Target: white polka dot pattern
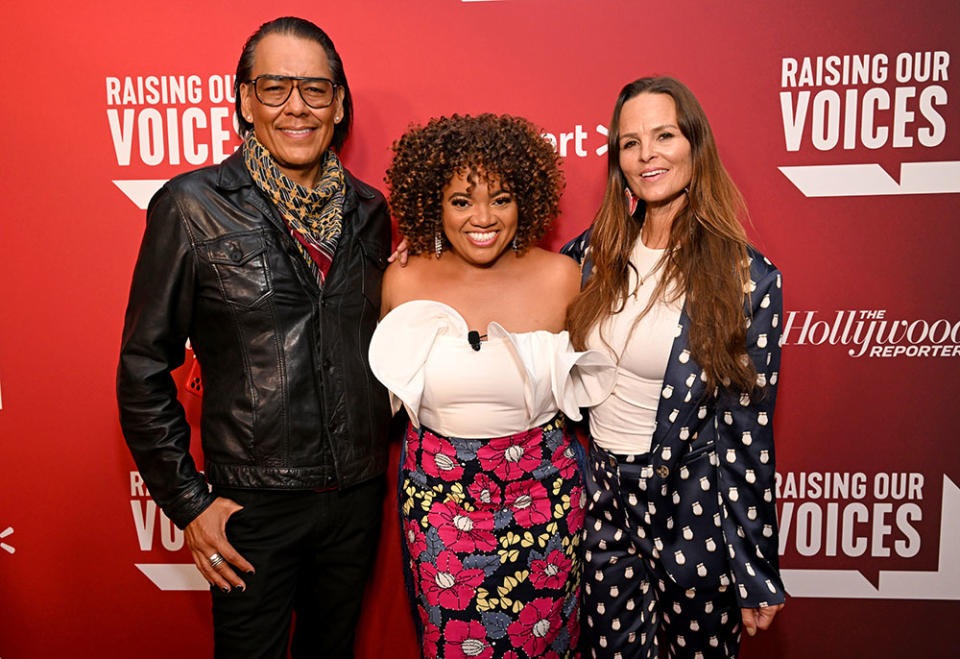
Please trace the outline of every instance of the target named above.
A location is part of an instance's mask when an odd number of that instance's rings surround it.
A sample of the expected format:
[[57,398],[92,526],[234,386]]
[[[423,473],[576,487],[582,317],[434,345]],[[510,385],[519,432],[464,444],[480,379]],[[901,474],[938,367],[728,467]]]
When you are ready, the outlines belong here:
[[[602,580],[605,587],[585,592],[584,611],[595,611],[602,603],[608,615],[594,616],[595,626],[584,628],[597,657],[656,656],[655,633],[658,626],[667,626],[671,657],[735,657],[739,641],[739,614],[722,623],[713,614],[728,616],[727,610],[781,603],[785,599],[777,565],[778,543],[773,492],[775,469],[772,422],[779,374],[783,309],[781,273],[760,253],[750,249],[750,280],[744,287],[747,352],[757,372],[757,391],[740,395],[721,389],[705,396],[705,375],[690,352],[688,338],[689,318],[684,310],[665,374],[651,451],[641,456],[613,456],[594,447],[589,460],[586,480],[589,499],[586,524],[587,580]],[[575,258],[582,256],[590,235],[588,231],[562,250]],[[638,580],[640,584],[656,583],[658,587],[644,589],[643,604],[632,602],[642,595],[628,585]],[[649,639],[642,651],[627,639],[628,631]],[[626,566],[639,572],[631,580],[623,574]],[[684,607],[691,595],[699,611]],[[620,528],[628,533],[616,542],[612,540]],[[629,616],[634,607],[651,614]],[[588,259],[582,270],[588,276],[592,265]],[[595,640],[602,636],[605,649],[601,650]],[[609,624],[616,617],[620,630]],[[616,511],[609,519],[605,511]]]

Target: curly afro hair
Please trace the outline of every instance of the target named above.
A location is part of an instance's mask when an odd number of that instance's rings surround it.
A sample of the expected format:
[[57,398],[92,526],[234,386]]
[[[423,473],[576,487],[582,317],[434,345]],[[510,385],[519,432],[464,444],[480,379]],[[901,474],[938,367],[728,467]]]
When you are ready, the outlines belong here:
[[517,251],[522,251],[539,241],[559,212],[559,202],[565,183],[558,155],[533,124],[525,119],[508,115],[482,114],[476,117],[456,115],[432,119],[424,126],[413,126],[393,144],[394,158],[385,178],[390,191],[389,201],[391,212],[398,222],[400,232],[407,240],[411,254],[429,253],[434,247],[434,236],[438,231],[442,234],[442,190],[456,173],[466,176],[472,187],[480,174],[487,180],[498,179],[503,187],[514,195],[518,205]]

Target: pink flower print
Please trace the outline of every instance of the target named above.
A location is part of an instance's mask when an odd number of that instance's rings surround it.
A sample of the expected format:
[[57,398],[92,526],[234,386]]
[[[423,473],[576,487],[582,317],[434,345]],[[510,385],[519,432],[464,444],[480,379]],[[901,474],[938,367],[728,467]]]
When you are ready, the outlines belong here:
[[494,653],[486,637],[486,631],[483,625],[477,621],[469,621],[451,620],[446,626],[444,631],[445,645],[445,656],[451,659],[490,659]]
[[484,509],[499,510],[502,505],[502,493],[500,488],[490,477],[483,473],[479,473],[467,489],[478,509]]
[[560,476],[565,479],[573,477],[577,470],[574,448],[571,444],[564,442],[557,449],[552,456],[551,461],[553,465],[557,468]]
[[494,534],[494,517],[491,511],[475,511],[469,512],[460,507],[454,500],[444,502],[434,502],[428,514],[428,520],[431,526],[437,528],[439,536],[445,547],[452,551],[460,553],[473,553],[479,551],[493,551],[497,546]]
[[404,528],[404,536],[411,558],[418,558],[422,552],[426,549],[426,539],[418,520],[404,520],[403,524]]
[[505,494],[506,506],[512,510],[515,519],[523,528],[529,528],[538,524],[545,524],[551,520],[551,506],[546,489],[538,481],[530,481],[514,482],[507,485]]
[[540,464],[542,451],[541,447],[542,433],[528,432],[489,441],[478,450],[477,455],[484,470],[491,471],[501,480],[513,480],[537,468]]
[[531,564],[530,581],[538,589],[550,588],[555,589],[563,588],[572,566],[572,560],[566,556],[562,550],[554,550],[543,560],[534,560]]
[[450,442],[431,434],[424,434],[421,445],[422,451],[422,470],[431,477],[437,477],[447,481],[455,481],[460,479],[463,474],[463,467],[457,459],[456,450]]
[[419,450],[420,444],[419,435],[413,431],[412,426],[408,426],[406,437],[406,450],[404,456],[403,470],[412,471],[417,469],[415,456]]
[[452,551],[442,551],[439,556],[436,565],[424,562],[420,565],[421,587],[428,603],[432,606],[438,605],[447,609],[464,610],[472,599],[477,588],[484,578],[484,572],[480,569],[465,569]]
[[566,515],[567,526],[570,533],[577,533],[582,529],[585,512],[585,497],[583,489],[579,486],[572,489],[569,495],[570,509]]
[[552,600],[548,598],[539,598],[527,604],[520,613],[517,619],[509,625],[507,632],[514,647],[521,648],[529,657],[541,656],[549,646],[558,632],[562,625],[560,611],[563,600]]
[[441,638],[441,631],[439,627],[430,622],[429,617],[425,609],[422,605],[418,605],[418,611],[423,631],[422,642],[422,654],[425,659],[435,659],[438,653],[438,649],[437,645]]

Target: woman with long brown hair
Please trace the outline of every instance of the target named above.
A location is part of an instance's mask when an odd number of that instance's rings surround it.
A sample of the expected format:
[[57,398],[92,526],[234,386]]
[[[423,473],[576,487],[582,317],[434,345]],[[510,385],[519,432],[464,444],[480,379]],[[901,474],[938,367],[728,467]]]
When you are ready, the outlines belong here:
[[735,657],[742,627],[750,634],[767,627],[785,599],[778,568],[772,421],[780,361],[781,279],[779,271],[749,244],[739,218],[743,211],[742,198],[721,163],[707,118],[691,90],[673,78],[644,78],[625,85],[615,104],[608,140],[608,179],[604,199],[592,227],[563,249],[581,263],[583,290],[568,311],[568,326],[575,348],[605,350],[618,362],[616,387],[607,400],[590,410],[591,450],[584,479],[588,497],[585,526],[584,637],[594,657],[656,657],[659,634],[673,657]]

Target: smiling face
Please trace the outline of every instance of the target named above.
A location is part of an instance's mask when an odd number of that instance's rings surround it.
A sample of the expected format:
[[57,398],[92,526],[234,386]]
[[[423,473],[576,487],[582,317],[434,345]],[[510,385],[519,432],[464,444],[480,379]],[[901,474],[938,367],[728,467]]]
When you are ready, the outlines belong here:
[[474,176],[475,181],[472,185],[465,174],[458,172],[445,185],[442,192],[442,217],[443,231],[455,254],[471,265],[482,266],[492,265],[509,248],[518,227],[518,204],[513,194],[502,188],[500,180],[494,177],[488,182],[482,172],[477,172]]
[[[256,138],[270,153],[283,173],[301,185],[312,187],[319,171],[319,166],[332,141],[335,125],[343,116],[342,102],[344,90],[337,86],[333,103],[326,108],[314,109],[305,104],[297,89],[291,90],[290,96],[282,106],[272,107],[263,104],[256,97],[252,84],[243,84],[241,91],[241,106],[244,117],[253,124]],[[256,47],[251,79],[265,74],[333,79],[326,55],[321,45],[313,41],[286,34],[275,33],[264,36]]]
[[628,186],[634,195],[645,202],[648,211],[667,210],[674,214],[682,205],[683,190],[690,184],[693,170],[690,142],[679,129],[676,104],[669,94],[643,92],[626,101],[622,106],[619,124],[619,164]]

